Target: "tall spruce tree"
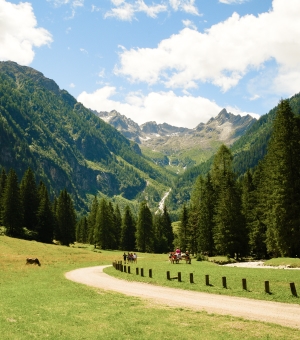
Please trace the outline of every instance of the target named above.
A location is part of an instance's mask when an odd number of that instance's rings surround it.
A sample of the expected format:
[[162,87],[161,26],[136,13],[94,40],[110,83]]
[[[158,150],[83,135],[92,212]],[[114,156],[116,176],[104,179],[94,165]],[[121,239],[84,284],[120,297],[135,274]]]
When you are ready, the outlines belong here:
[[199,204],[199,213],[198,228],[199,232],[198,237],[198,253],[207,254],[211,256],[215,253],[215,249],[213,236],[214,226],[215,226],[214,222],[215,202],[215,193],[212,182],[210,174],[209,173],[205,179],[204,179],[202,195]]
[[7,177],[4,167],[1,171],[0,178],[0,225],[1,225],[3,221],[2,222],[3,206],[3,199],[4,193]]
[[180,219],[180,223],[179,228],[178,237],[180,244],[181,245],[175,245],[175,247],[180,247],[180,249],[185,250],[187,250],[189,238],[188,240],[189,234],[188,226],[189,213],[186,205],[184,204],[181,212]]
[[299,156],[300,152],[300,131],[294,115],[289,104],[289,100],[282,100],[279,104],[273,124],[273,129],[264,165],[264,177],[266,184],[264,188],[265,204],[266,211],[265,218],[265,222],[267,226],[266,241],[268,252],[274,256],[299,256],[300,242],[300,160]]
[[[251,255],[260,259],[265,258],[268,256],[266,244],[266,225],[264,220],[265,212],[265,193],[264,189],[265,185],[265,181],[263,177],[263,164],[261,161],[256,168],[253,174],[250,178],[246,175],[245,181],[249,183],[244,183],[243,190],[243,194],[247,197],[243,197],[243,201],[247,199],[247,206],[245,210],[245,202],[243,202],[243,212],[244,212],[249,233],[249,250]],[[246,190],[249,193],[245,193]]]
[[21,181],[20,188],[21,199],[23,207],[23,226],[29,230],[33,231],[37,231],[37,213],[39,206],[39,201],[38,192],[37,188],[34,174],[31,168],[28,168],[25,173]]
[[164,233],[164,224],[162,214],[158,213],[156,213],[153,218],[154,240],[155,238],[154,245],[154,252],[156,253],[160,253],[169,252],[169,251],[174,248],[169,248],[167,239]]
[[3,205],[2,218],[3,224],[6,228],[6,235],[13,237],[22,237],[23,233],[23,212],[18,179],[15,170],[11,169],[8,174],[3,197]]
[[135,220],[128,204],[125,208],[123,217],[122,222],[121,236],[120,245],[121,249],[125,251],[131,251],[135,249],[136,245],[136,240],[135,236],[136,230]]
[[114,223],[115,222],[114,215],[114,210],[111,202],[107,202],[105,198],[102,198],[100,201],[96,217],[96,223],[94,235],[95,244],[97,244],[103,249],[111,249],[115,246]]
[[216,196],[216,202],[214,218],[215,227],[214,228],[214,241],[216,249],[219,254],[228,255],[232,257],[237,256],[243,256],[247,254],[247,247],[248,243],[247,232],[244,220],[242,213],[241,194],[236,184],[235,177],[232,168],[232,155],[229,149],[224,145],[222,145],[215,157],[212,168],[212,179]]
[[163,250],[167,252],[172,250],[174,246],[173,243],[174,239],[174,235],[172,225],[171,219],[167,208],[166,205],[164,205],[163,210],[163,212],[160,219],[160,223],[162,226],[162,233],[165,238],[166,238],[167,242],[166,249]]
[[77,223],[76,228],[76,241],[82,243],[88,243],[88,224],[87,217],[83,216]]
[[54,218],[52,206],[49,197],[48,191],[44,183],[40,182],[38,189],[39,204],[37,212],[37,229],[36,227],[37,235],[37,240],[41,242],[48,243],[52,243],[54,236]]
[[138,251],[145,252],[152,252],[154,249],[154,238],[153,221],[152,214],[148,206],[146,201],[143,201],[142,203],[141,201],[138,217],[136,229],[136,246],[138,250]]
[[87,218],[88,226],[88,242],[91,244],[95,244],[95,239],[94,239],[96,223],[96,217],[99,205],[98,199],[95,195],[90,209],[90,211]]
[[57,200],[56,212],[57,228],[57,232],[56,239],[63,245],[69,246],[70,244],[75,242],[76,238],[75,232],[76,226],[76,214],[74,209],[73,202],[71,198],[66,189],[61,191]]
[[122,222],[122,218],[120,210],[118,204],[117,204],[114,211],[115,225],[115,249],[121,249],[120,246],[121,238]]

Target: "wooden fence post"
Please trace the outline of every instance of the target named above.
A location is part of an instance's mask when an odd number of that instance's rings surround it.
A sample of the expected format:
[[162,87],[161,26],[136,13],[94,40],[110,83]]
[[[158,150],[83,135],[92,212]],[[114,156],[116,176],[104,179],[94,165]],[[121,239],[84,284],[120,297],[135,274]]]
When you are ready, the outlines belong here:
[[243,281],[242,282],[243,290],[247,290],[247,283],[245,278],[241,280]]
[[270,288],[269,281],[265,281],[265,292],[268,294],[270,294]]
[[293,281],[291,284],[290,282],[290,287],[292,295],[297,297],[297,293],[296,289],[295,284]]
[[149,269],[149,277],[152,278],[152,269]]
[[190,273],[190,283],[194,283],[193,277],[193,273]]
[[120,271],[123,272],[123,266],[124,265],[120,264]]
[[178,282],[181,282],[181,272],[178,272]]
[[166,272],[167,278],[167,280],[170,280],[170,271],[168,271]]
[[128,266],[128,274],[130,274],[130,266]]
[[226,288],[227,290],[227,282],[226,277],[222,277],[222,282],[223,288]]
[[139,275],[139,268],[137,266],[136,271],[136,275]]
[[144,274],[144,270],[145,269],[141,268],[141,275],[143,278]]
[[124,266],[124,270],[125,274],[127,272],[127,268],[125,264]]
[[209,280],[209,275],[205,275],[205,280],[206,286],[209,286],[210,285]]

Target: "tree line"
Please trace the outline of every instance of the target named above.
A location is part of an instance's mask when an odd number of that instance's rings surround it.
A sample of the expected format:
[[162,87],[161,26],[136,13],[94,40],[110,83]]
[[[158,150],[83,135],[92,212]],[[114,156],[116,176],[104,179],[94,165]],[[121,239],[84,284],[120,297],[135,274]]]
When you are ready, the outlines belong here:
[[300,119],[293,114],[288,100],[283,100],[279,104],[273,124],[272,136],[268,144],[267,152],[265,156],[256,168],[247,171],[243,176],[237,177],[233,170],[233,157],[231,151],[223,144],[215,156],[210,172],[204,177],[199,175],[194,186],[189,206],[183,206],[180,221],[179,236],[181,247],[187,248],[194,253],[203,253],[211,255],[219,254],[240,257],[250,254],[259,258],[275,257],[282,256],[296,257],[300,255],[300,134]]
[[3,168],[0,175],[0,222],[5,228],[5,233],[7,236],[39,241],[46,243],[52,243],[54,239],[63,245],[68,245],[75,241],[76,215],[72,200],[66,189],[62,190],[59,195],[51,201],[48,191],[43,181],[40,181],[39,185],[36,184],[35,175],[29,167],[19,183],[16,173],[13,169],[9,169],[8,175]]
[[104,198],[99,199],[95,196],[90,209],[89,213],[78,221],[76,232],[76,238],[78,242],[94,244],[102,249],[117,249],[127,251],[137,250],[143,252],[155,252],[160,253],[170,251],[173,247],[174,234],[173,233],[171,220],[166,205],[161,213],[153,214],[150,210],[146,201],[141,202],[137,216],[136,217],[127,204],[122,215],[117,204],[114,208],[112,203]]

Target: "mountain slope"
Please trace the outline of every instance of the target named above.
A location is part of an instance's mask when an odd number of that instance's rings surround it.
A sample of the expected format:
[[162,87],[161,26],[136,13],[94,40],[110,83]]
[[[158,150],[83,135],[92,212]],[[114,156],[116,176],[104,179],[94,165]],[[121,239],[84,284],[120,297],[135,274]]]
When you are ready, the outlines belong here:
[[28,67],[24,67],[12,62],[0,62],[0,165],[7,170],[11,167],[15,169],[20,178],[29,165],[34,170],[38,178],[42,178],[48,185],[53,195],[65,187],[72,194],[78,205],[84,206],[88,195],[93,195],[99,192],[108,196],[119,195],[127,199],[133,199],[138,195],[147,190],[149,180],[161,182],[163,186],[170,185],[170,174],[154,166],[142,156],[141,151],[137,144],[130,141],[108,124],[94,115],[67,92],[60,89],[54,81],[44,77],[42,73]]

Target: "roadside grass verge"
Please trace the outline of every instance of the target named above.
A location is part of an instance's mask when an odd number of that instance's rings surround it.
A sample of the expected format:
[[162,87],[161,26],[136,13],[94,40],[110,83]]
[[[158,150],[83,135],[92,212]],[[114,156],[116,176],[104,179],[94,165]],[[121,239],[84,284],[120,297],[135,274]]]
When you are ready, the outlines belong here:
[[[250,321],[228,316],[222,316],[178,308],[169,308],[150,304],[150,302],[116,293],[93,288],[69,281],[64,277],[64,273],[76,268],[106,264],[111,264],[113,260],[121,258],[122,252],[98,251],[94,252],[92,247],[76,248],[51,245],[21,240],[0,236],[0,319],[1,339],[5,340],[42,339],[99,339],[168,340],[172,338],[185,337],[191,339],[231,339],[235,340],[246,339],[299,339],[300,331],[271,324]],[[25,265],[26,257],[38,257],[42,266]],[[157,263],[161,262],[166,257],[153,255],[152,260],[157,257]],[[146,260],[149,254],[140,254],[139,261]]]
[[273,258],[275,259],[268,260],[264,262],[265,265],[272,266],[288,266],[291,268],[300,268],[300,259],[298,258]]
[[[143,254],[136,265],[131,265],[130,274],[116,270],[112,267],[106,268],[105,272],[112,276],[131,281],[135,281],[146,282],[158,285],[210,293],[243,297],[254,299],[300,304],[300,298],[292,295],[289,283],[294,282],[298,291],[298,295],[300,295],[300,270],[257,268],[246,268],[221,266],[212,262],[192,260],[192,264],[186,264],[184,260],[177,264],[171,264],[168,260],[168,254],[163,255]],[[180,271],[182,283],[176,279],[167,280],[166,271],[170,271],[170,277],[176,277]],[[270,293],[265,293],[264,281],[269,281],[270,287]],[[242,279],[247,279],[247,290],[243,290]],[[227,283],[227,288],[223,288],[222,281],[222,277],[226,277]],[[209,286],[206,285],[205,275],[209,275]],[[194,283],[190,283],[190,273],[193,273]],[[144,278],[140,274],[140,268],[144,269]],[[152,269],[152,278],[149,278],[149,269]],[[139,275],[136,275],[136,271],[135,267],[139,267]]]

